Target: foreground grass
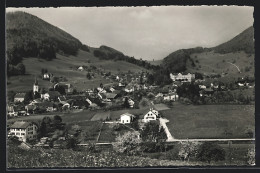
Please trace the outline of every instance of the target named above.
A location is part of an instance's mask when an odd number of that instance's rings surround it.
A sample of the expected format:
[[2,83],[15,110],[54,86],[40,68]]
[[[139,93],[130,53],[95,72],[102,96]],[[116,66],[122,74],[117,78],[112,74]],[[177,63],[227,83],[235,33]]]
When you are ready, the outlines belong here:
[[246,134],[248,128],[253,129],[254,131],[255,125],[254,127],[255,120],[254,111],[255,105],[187,105],[179,104],[175,102],[173,108],[169,110],[161,111],[162,115],[170,121],[167,125],[173,137],[179,139],[183,139],[190,138],[188,139],[199,138],[246,138],[250,137]]
[[183,166],[188,165],[193,166],[198,165],[202,165],[205,163],[197,162],[192,162],[174,161],[162,160],[146,158],[138,156],[129,156],[121,155],[111,151],[99,153],[91,153],[87,151],[60,150],[48,149],[45,150],[41,149],[34,149],[26,150],[16,147],[9,147],[8,150],[8,168],[51,168],[56,167],[60,168],[83,167],[135,167],[168,166]]

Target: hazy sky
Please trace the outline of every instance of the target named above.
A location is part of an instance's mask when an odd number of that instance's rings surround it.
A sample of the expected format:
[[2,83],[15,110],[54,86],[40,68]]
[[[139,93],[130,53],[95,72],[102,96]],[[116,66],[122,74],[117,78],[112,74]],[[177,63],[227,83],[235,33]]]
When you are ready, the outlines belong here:
[[157,6],[155,7],[72,7],[50,8],[7,8],[6,11],[24,11],[32,14],[64,30],[80,40],[83,43],[92,47],[98,47],[102,45],[106,45],[114,48],[122,52],[126,55],[149,60],[155,59],[162,59],[172,52],[182,48],[190,48],[199,46],[206,47],[212,47],[227,41],[254,24],[253,13],[254,7],[224,6]]

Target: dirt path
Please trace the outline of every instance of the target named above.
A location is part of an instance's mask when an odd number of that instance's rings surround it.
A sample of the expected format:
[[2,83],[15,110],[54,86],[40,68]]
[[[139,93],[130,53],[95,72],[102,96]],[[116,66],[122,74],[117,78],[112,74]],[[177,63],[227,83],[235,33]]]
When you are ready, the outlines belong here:
[[165,131],[167,136],[167,140],[165,141],[174,141],[175,139],[174,138],[171,134],[166,124],[166,123],[170,121],[168,120],[163,118],[159,118],[160,124],[164,129]]

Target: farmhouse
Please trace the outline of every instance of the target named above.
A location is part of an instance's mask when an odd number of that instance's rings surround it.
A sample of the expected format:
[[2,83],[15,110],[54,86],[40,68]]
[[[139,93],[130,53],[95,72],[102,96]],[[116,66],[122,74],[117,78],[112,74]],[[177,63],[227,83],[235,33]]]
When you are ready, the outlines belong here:
[[60,95],[61,94],[57,91],[48,91],[48,93],[45,93],[43,96],[44,100],[46,100],[50,101],[58,99],[58,98]]
[[156,120],[159,115],[159,112],[156,110],[151,108],[144,116],[143,121],[145,122],[149,122],[155,120]]
[[177,93],[170,93],[166,95],[164,95],[163,99],[165,100],[169,100],[174,101],[178,100],[179,97]]
[[84,70],[83,66],[82,66],[78,67],[79,72],[80,71],[83,71]]
[[45,80],[49,80],[50,78],[50,74],[46,73],[43,74],[43,79]]
[[189,74],[180,74],[182,73],[174,74],[170,73],[170,78],[174,81],[182,81],[186,82],[184,81],[191,82],[193,80],[195,80],[195,74],[187,73]]
[[37,127],[36,123],[30,122],[21,121],[17,121],[12,125],[10,126],[10,130],[9,135],[14,135],[18,137],[19,139],[20,140],[24,142],[36,139],[38,134],[37,135],[38,125]]
[[58,83],[54,85],[54,89],[57,89],[58,86],[60,86],[64,88],[66,93],[69,94],[73,92],[73,88],[72,84],[63,82],[59,82],[61,83]]
[[26,93],[17,93],[14,97],[14,102],[23,102],[25,98]]
[[135,116],[129,113],[125,113],[121,115],[120,118],[120,123],[124,124],[128,124],[132,122],[135,117]]
[[9,106],[8,104],[7,109],[7,114],[10,116],[18,116],[18,111],[16,107],[13,106]]

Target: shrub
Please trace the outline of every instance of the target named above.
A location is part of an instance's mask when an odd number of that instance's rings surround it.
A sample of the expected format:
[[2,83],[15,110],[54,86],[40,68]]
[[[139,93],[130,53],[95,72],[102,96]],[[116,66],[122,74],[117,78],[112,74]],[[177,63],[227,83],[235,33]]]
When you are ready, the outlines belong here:
[[218,145],[212,142],[204,142],[199,148],[198,150],[197,159],[201,161],[207,161],[209,164],[212,161],[216,161],[225,160],[225,152],[223,148],[222,148]]

